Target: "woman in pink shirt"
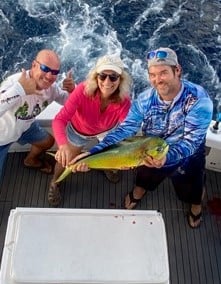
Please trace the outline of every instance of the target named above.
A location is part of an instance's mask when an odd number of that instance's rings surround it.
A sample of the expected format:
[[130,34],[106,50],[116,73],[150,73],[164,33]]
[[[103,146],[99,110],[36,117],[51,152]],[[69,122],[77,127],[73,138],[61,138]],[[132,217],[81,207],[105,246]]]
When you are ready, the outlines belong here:
[[[56,180],[71,160],[81,152],[86,150],[99,141],[104,137],[106,133],[123,121],[127,114],[130,107],[130,95],[131,79],[129,75],[124,69],[124,64],[118,55],[107,55],[98,59],[96,66],[90,71],[86,80],[78,85],[70,95],[64,106],[56,116],[52,123],[53,131],[58,147],[55,157],[56,163],[53,177],[51,181],[48,193],[48,203],[54,206],[58,206],[61,201],[61,196],[58,183],[55,183]],[[117,182],[119,179],[117,172],[105,171],[107,178],[113,182]]]

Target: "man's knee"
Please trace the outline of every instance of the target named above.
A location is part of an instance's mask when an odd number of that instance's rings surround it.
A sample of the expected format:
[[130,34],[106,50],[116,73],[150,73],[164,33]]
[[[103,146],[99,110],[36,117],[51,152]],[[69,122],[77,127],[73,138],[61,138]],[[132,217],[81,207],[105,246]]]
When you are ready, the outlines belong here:
[[45,150],[51,148],[54,144],[55,140],[53,136],[51,134],[47,134],[49,135],[43,140],[36,142],[32,143],[32,145]]

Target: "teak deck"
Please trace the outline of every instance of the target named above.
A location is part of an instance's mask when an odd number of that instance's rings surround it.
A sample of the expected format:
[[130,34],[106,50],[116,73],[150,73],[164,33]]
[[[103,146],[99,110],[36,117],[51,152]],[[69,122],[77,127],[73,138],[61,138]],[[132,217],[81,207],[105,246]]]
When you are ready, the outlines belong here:
[[[166,226],[170,272],[170,284],[221,284],[221,218],[220,214],[221,208],[215,208],[215,201],[221,197],[221,173],[207,170],[206,194],[204,202],[203,221],[199,229],[191,229],[188,225],[186,219],[187,205],[179,201],[175,195],[171,184],[169,180],[165,180],[156,191],[147,194],[136,209],[145,210],[158,210],[162,213]],[[49,207],[47,200],[47,191],[51,176],[41,173],[40,171],[28,169],[23,167],[23,159],[26,153],[9,153],[0,193],[0,257],[2,252],[9,213],[11,209],[18,207]],[[122,171],[120,183],[112,184],[107,180],[102,171],[91,171],[87,173],[80,173],[74,174],[68,177],[61,187],[63,198],[61,208],[100,208],[107,209],[120,208],[126,193],[132,189],[135,170],[133,171]]]

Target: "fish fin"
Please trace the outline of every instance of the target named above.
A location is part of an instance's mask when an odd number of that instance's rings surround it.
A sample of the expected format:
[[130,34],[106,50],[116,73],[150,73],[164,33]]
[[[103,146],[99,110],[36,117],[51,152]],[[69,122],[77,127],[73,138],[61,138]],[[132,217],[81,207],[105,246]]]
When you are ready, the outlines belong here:
[[[66,168],[58,178],[55,182],[55,183],[59,183],[60,182],[68,176],[72,171],[70,168]],[[53,157],[55,157],[55,153],[49,152],[45,152],[48,154]]]
[[140,160],[137,166],[138,167],[144,165],[144,159]]
[[120,150],[119,151],[118,147],[114,147],[114,148],[108,150],[112,150],[111,151],[112,156],[114,154],[118,154]]
[[55,153],[49,152],[47,150],[46,154],[51,155],[53,157],[55,157]]
[[120,144],[127,144],[133,142],[137,142],[138,139],[144,139],[148,137],[142,136],[133,136],[128,138],[127,138],[120,142]]
[[88,158],[86,157],[89,157],[94,156],[98,154],[107,152],[107,151],[111,150],[111,151],[116,149],[116,153],[117,152],[120,145],[120,143],[118,144],[113,144],[115,145],[108,146],[98,152],[91,154],[85,157],[83,157],[76,161],[77,162],[72,165],[74,165],[80,161],[86,159]]
[[64,179],[71,173],[72,173],[72,171],[70,167],[67,167],[58,178],[55,182],[55,183],[59,183],[60,182]]

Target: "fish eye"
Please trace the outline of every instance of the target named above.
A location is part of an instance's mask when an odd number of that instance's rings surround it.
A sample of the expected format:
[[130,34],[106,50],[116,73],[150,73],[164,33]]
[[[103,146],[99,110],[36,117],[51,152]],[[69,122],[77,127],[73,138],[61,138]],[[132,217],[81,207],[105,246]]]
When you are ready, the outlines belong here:
[[165,149],[161,146],[159,146],[155,149],[159,152],[161,152]]

